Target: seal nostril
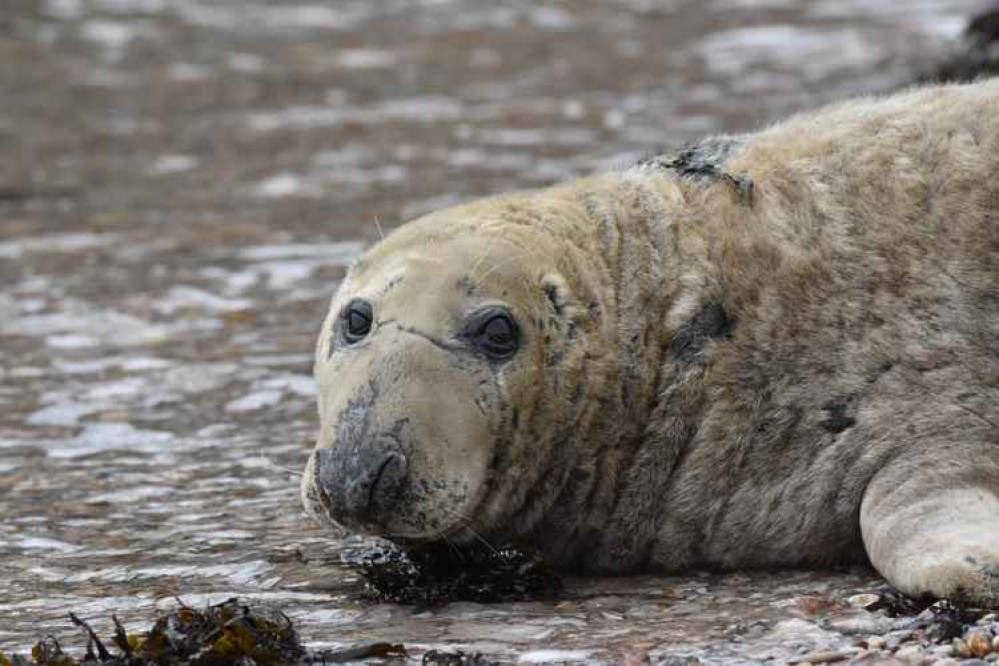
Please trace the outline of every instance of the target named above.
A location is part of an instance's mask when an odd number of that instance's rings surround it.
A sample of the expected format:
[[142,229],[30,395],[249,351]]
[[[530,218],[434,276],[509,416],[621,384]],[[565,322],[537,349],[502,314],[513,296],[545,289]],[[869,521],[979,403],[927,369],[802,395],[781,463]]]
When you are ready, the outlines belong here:
[[398,452],[392,451],[387,454],[375,473],[369,490],[368,501],[368,509],[382,509],[391,508],[387,506],[395,499],[401,487],[406,472],[407,462],[405,456]]

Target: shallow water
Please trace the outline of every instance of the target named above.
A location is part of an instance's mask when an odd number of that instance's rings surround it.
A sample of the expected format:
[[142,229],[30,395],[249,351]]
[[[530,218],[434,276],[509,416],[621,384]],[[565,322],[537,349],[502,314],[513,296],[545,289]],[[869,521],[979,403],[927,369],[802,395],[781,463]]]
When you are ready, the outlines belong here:
[[315,645],[341,645],[375,638],[407,643],[414,655],[429,647],[466,649],[516,661],[603,660],[646,654],[755,660],[853,644],[841,631],[853,613],[836,602],[878,583],[870,572],[572,580],[558,601],[492,605],[456,604],[428,612],[361,601],[356,576],[339,565],[339,554],[358,540],[322,532],[302,515],[295,476],[308,454],[316,426],[310,352],[327,300],[346,266],[379,232],[426,211],[479,195],[548,183],[631,163],[658,149],[710,132],[743,130],[847,94],[891,90],[936,62],[980,1],[924,0],[904,3],[864,0],[627,0],[562,3],[339,0],[335,3],[168,0],[5,0],[0,18],[0,347],[0,651],[25,650],[45,632],[78,640],[65,617],[69,609],[106,630],[112,610],[135,630],[181,598],[191,606],[237,596],[277,604],[299,623],[304,638]]

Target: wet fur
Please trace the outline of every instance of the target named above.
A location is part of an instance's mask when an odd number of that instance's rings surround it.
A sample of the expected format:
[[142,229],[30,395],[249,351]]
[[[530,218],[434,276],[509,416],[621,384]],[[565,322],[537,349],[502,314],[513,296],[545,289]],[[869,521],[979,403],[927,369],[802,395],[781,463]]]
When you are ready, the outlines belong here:
[[[362,260],[369,268],[414,247],[439,249],[442,259],[472,268],[487,281],[516,269],[528,286],[516,302],[531,312],[529,344],[517,364],[501,370],[503,425],[492,432],[489,472],[470,518],[480,532],[530,545],[566,568],[597,572],[823,565],[870,560],[891,582],[907,593],[958,597],[999,606],[999,130],[999,83],[926,88],[879,100],[856,100],[740,137],[722,137],[616,172],[546,190],[490,199],[439,213],[401,228]],[[449,237],[478,234],[487,257],[447,252]],[[524,257],[490,275],[489,269],[510,258],[510,245],[522,248]],[[462,287],[467,295],[485,287],[470,274]]]

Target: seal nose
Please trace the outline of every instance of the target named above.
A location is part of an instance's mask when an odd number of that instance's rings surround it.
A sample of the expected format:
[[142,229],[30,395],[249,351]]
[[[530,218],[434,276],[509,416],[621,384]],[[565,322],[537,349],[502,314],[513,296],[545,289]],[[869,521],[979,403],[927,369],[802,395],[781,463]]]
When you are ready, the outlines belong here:
[[407,469],[407,460],[401,449],[393,444],[358,447],[340,446],[317,450],[317,480],[320,488],[330,500],[330,515],[340,523],[355,523],[360,520],[368,522],[391,509],[401,490]]

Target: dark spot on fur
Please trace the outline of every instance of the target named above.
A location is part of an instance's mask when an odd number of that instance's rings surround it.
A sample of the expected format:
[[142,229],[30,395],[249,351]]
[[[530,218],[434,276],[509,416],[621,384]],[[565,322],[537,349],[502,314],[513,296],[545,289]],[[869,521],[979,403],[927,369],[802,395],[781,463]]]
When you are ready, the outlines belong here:
[[826,417],[819,423],[823,428],[830,433],[837,434],[843,432],[856,424],[856,419],[847,413],[853,399],[851,396],[834,399],[823,406],[822,410],[826,413]]
[[669,346],[670,354],[675,362],[685,365],[693,363],[701,354],[708,343],[713,340],[727,337],[731,334],[732,324],[723,306],[716,302],[710,302],[689,320],[683,323],[674,334]]
[[485,396],[480,396],[475,398],[474,403],[475,405],[484,416],[488,416],[488,402]]
[[560,316],[562,315],[564,311],[565,303],[560,296],[556,285],[550,282],[545,282],[542,286],[543,291],[551,304],[556,314]]
[[465,293],[466,296],[471,296],[474,294],[476,287],[476,283],[470,276],[466,275],[461,277],[457,282],[457,288]]
[[398,275],[389,281],[386,286],[382,293],[385,294],[389,292],[404,281],[404,276]]
[[380,393],[377,381],[373,379],[348,401],[347,405],[340,412],[335,440],[339,446],[357,446],[364,442],[370,425],[371,408],[378,398]]
[[724,182],[733,188],[744,204],[751,204],[754,187],[753,183],[749,178],[733,175],[723,170],[722,165],[744,145],[740,140],[723,137],[714,137],[686,147],[675,153],[670,153],[642,160],[638,165],[673,171],[682,179],[687,179],[705,185]]

